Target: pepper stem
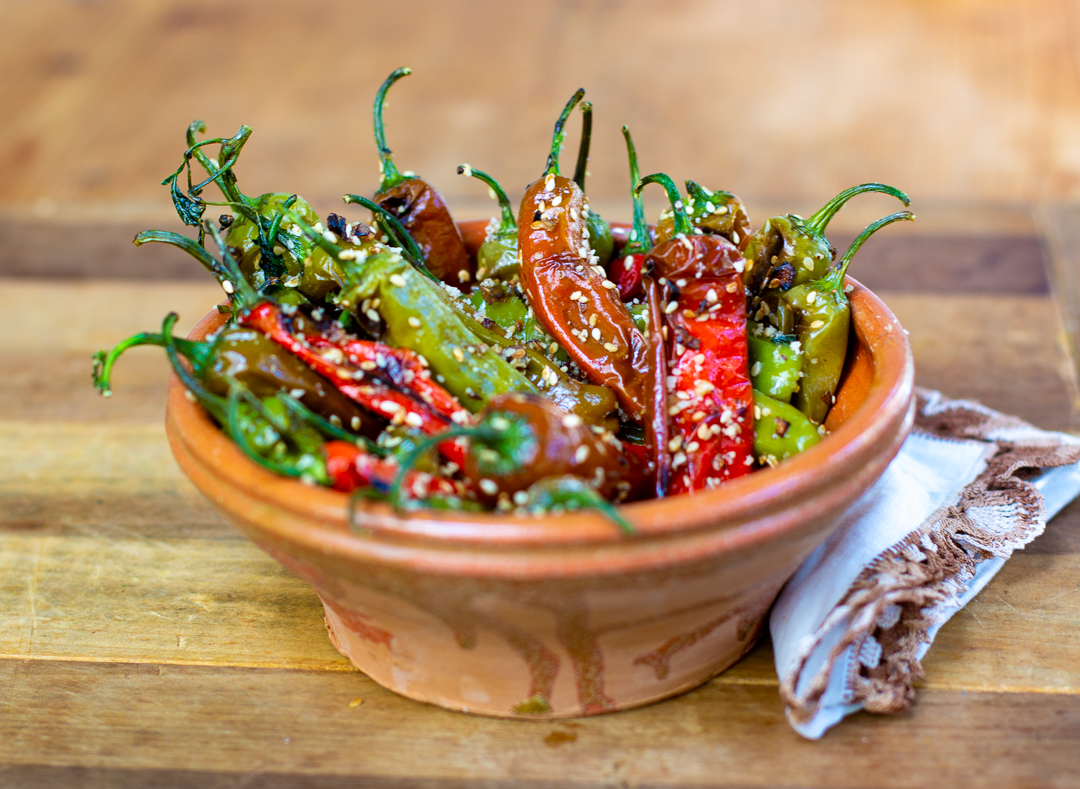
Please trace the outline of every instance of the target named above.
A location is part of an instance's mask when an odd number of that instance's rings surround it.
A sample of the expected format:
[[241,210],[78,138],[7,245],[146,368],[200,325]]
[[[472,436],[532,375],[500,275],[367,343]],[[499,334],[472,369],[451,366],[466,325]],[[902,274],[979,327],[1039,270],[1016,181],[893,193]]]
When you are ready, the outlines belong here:
[[247,280],[220,233],[220,228],[208,220],[204,224],[205,228],[213,237],[221,255],[221,265],[228,278],[222,281],[222,286],[225,290],[235,311],[243,311],[251,308],[263,300]]
[[679,192],[678,188],[670,177],[662,173],[656,173],[644,177],[638,181],[634,188],[635,197],[640,194],[645,185],[655,183],[662,185],[665,189],[672,207],[674,223],[673,231],[675,235],[691,235],[693,231],[693,226],[687,214]]
[[205,389],[200,382],[183,364],[180,360],[176,340],[172,334],[172,329],[179,317],[177,313],[171,312],[164,319],[161,333],[164,339],[166,353],[174,372],[185,387],[199,402],[208,411],[223,425],[227,424],[228,414],[225,400],[212,394]]
[[501,209],[501,219],[497,234],[508,234],[513,233],[516,237],[517,229],[513,208],[508,197],[503,189],[492,176],[467,164],[457,166],[457,174],[476,178],[489,186]]
[[353,194],[348,194],[343,197],[343,201],[347,204],[358,204],[372,211],[383,225],[388,234],[403,251],[413,265],[432,280],[438,281],[427,267],[423,251],[399,219],[384,207],[365,197]]
[[898,221],[911,221],[915,219],[915,215],[909,211],[901,211],[882,218],[868,225],[855,239],[841,258],[822,279],[824,287],[837,288],[842,285],[848,267],[852,258],[866,240],[878,230],[885,226]]
[[893,187],[879,183],[865,183],[845,190],[833,198],[807,220],[803,223],[808,231],[816,235],[823,234],[827,225],[844,204],[853,197],[861,193],[872,192],[884,193],[896,197],[906,206],[910,205],[910,199],[905,193]]
[[387,146],[386,141],[383,116],[386,93],[395,82],[411,73],[411,69],[405,67],[394,70],[384,82],[377,92],[373,108],[374,128],[374,134],[382,171],[382,180],[378,191],[383,192],[393,187],[406,179],[399,171],[393,161],[391,149]]
[[593,115],[591,102],[585,101],[579,106],[582,113],[582,131],[575,171],[574,180],[582,191],[585,192],[585,183],[591,143]]
[[629,162],[631,183],[631,195],[633,203],[633,219],[630,237],[622,252],[622,257],[634,254],[645,254],[650,247],[649,242],[649,232],[642,198],[639,191],[634,189],[640,178],[640,173],[636,151],[629,129],[624,124],[622,131],[626,144]]
[[[149,345],[165,348],[166,342],[164,334],[143,332],[125,339],[108,352],[101,350],[94,355],[92,376],[95,388],[105,397],[111,396],[111,374],[112,368],[119,357],[130,348]],[[209,359],[211,346],[207,343],[174,338],[173,342],[181,353],[190,361],[197,371],[201,369]]]
[[152,230],[142,231],[135,236],[133,243],[137,246],[152,242],[166,243],[182,249],[197,260],[214,275],[228,294],[232,304],[242,310],[259,299],[220,238],[220,234],[208,221],[201,231],[209,229],[218,240],[223,250],[223,261],[218,261],[202,246],[191,238],[170,231]]
[[297,399],[283,390],[276,395],[286,408],[295,416],[311,424],[326,435],[333,438],[361,446],[367,452],[381,457],[386,454],[385,450],[379,447],[375,443],[365,436],[351,434],[342,428],[337,426],[322,416],[312,411]]
[[584,88],[579,88],[567,103],[555,124],[552,141],[551,150],[548,157],[546,170],[543,175],[559,175],[559,156],[565,137],[565,124],[572,110],[581,100],[585,93]]

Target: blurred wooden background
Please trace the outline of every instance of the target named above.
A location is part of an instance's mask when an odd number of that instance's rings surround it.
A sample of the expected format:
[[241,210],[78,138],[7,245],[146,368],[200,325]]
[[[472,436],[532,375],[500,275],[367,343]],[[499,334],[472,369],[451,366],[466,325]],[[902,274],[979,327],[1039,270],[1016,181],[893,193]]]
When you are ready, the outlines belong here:
[[[840,189],[868,179],[889,182],[909,192],[919,221],[889,228],[860,251],[852,273],[882,294],[910,332],[919,384],[974,399],[1052,429],[1080,426],[1074,370],[1058,342],[1062,316],[1080,358],[1080,213],[1068,204],[1080,201],[1080,3],[1063,0],[557,0],[543,3],[334,0],[0,0],[0,312],[6,319],[0,354],[0,786],[174,787],[515,786],[1076,786],[1080,780],[1080,500],[1071,505],[939,634],[913,710],[897,716],[854,715],[817,744],[803,741],[784,724],[768,639],[734,669],[679,699],[626,713],[554,724],[473,719],[400,699],[350,669],[325,639],[317,597],[234,531],[174,468],[161,427],[167,366],[158,348],[136,348],[117,366],[112,400],[99,398],[89,384],[89,355],[178,311],[185,332],[222,294],[196,263],[164,245],[131,246],[137,229],[180,227],[161,180],[178,166],[189,121],[202,117],[213,135],[230,135],[244,122],[256,129],[237,169],[245,192],[298,191],[322,211],[340,210],[342,192],[373,192],[378,180],[369,109],[376,89],[391,69],[408,64],[415,72],[391,92],[386,125],[398,162],[436,183],[459,218],[487,217],[494,209],[482,185],[453,174],[461,161],[492,172],[514,197],[542,170],[554,119],[572,91],[583,85],[597,112],[588,192],[606,219],[629,219],[628,178],[620,125],[632,127],[644,168],[740,193],[756,226],[775,212],[809,213]],[[829,230],[837,247],[897,203],[868,195],[846,207]],[[570,170],[580,126],[572,121],[563,165]],[[649,189],[652,216],[663,200]]]
[[[542,3],[417,0],[401,4],[320,0],[297,2],[182,0],[6,0],[0,3],[0,207],[55,215],[76,212],[167,213],[167,193],[158,182],[179,164],[185,126],[194,118],[205,118],[211,134],[231,135],[242,122],[256,129],[239,168],[247,191],[296,190],[329,211],[344,191],[372,191],[378,178],[369,112],[373,93],[392,68],[408,64],[415,73],[393,89],[387,116],[389,139],[401,165],[433,180],[461,212],[480,215],[488,209],[481,185],[456,178],[453,167],[467,161],[496,175],[514,195],[541,170],[554,118],[572,90],[584,85],[595,105],[596,131],[589,192],[615,218],[626,218],[627,170],[619,126],[631,126],[645,168],[735,191],[755,204],[807,213],[841,188],[865,180],[883,180],[909,191],[926,222],[948,224],[955,204],[1015,205],[1080,197],[1080,5],[1066,0],[763,0],[753,3],[710,0],[558,0]],[[887,204],[866,199],[849,220],[860,221]]]

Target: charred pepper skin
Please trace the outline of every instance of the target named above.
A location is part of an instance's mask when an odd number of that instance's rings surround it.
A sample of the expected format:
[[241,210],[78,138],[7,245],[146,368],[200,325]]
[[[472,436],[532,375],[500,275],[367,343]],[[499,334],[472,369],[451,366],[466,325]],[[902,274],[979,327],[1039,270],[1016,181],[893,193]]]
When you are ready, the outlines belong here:
[[558,174],[558,149],[561,143],[566,116],[583,94],[581,90],[571,99],[556,125],[552,151],[545,174],[525,191],[518,217],[519,246],[521,250],[520,274],[523,287],[536,316],[548,333],[564,349],[592,382],[612,388],[625,412],[634,421],[641,422],[645,417],[648,367],[648,345],[619,296],[616,283],[610,281],[592,253],[584,234],[587,221],[585,197],[575,182]]
[[398,80],[412,72],[407,68],[399,68],[389,76],[377,93],[373,110],[375,138],[381,163],[382,180],[374,201],[394,214],[405,227],[422,250],[427,267],[440,280],[456,286],[467,286],[474,279],[474,270],[462,238],[441,195],[427,182],[415,176],[407,176],[398,171],[386,142],[383,121],[383,110],[386,92]]
[[750,472],[753,464],[753,399],[748,367],[745,300],[741,276],[745,263],[738,248],[720,235],[696,235],[680,205],[677,188],[668,176],[657,174],[642,179],[637,186],[638,191],[648,183],[659,183],[667,189],[675,214],[676,237],[650,250],[643,265],[650,278],[663,287],[662,308],[667,334],[668,357],[666,385],[670,440],[662,450],[671,453],[669,494],[687,493],[719,486],[723,482]]

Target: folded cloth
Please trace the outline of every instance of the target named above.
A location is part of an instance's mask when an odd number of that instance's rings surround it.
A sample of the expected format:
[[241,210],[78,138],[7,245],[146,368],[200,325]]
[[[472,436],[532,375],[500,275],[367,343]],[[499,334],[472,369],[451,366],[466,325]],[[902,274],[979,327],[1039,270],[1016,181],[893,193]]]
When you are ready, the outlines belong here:
[[920,663],[941,626],[987,584],[1013,552],[1043,532],[1047,520],[1080,493],[1080,438],[1043,430],[970,401],[949,401],[938,392],[918,391],[914,429],[881,479],[854,504],[833,534],[805,561],[781,593],[771,614],[770,626],[781,693],[789,722],[804,737],[816,739],[847,715],[860,709],[883,713],[906,709],[914,699],[913,682],[922,675]]

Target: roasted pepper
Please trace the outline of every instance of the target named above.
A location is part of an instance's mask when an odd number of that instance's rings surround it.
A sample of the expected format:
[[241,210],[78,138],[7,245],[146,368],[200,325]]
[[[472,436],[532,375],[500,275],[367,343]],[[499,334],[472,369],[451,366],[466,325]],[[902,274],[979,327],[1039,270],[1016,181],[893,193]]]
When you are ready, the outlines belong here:
[[586,241],[587,211],[583,193],[574,181],[559,175],[558,157],[568,114],[584,95],[581,89],[568,102],[555,126],[551,151],[544,175],[526,190],[519,213],[518,224],[521,255],[520,276],[531,307],[549,335],[562,346],[591,381],[611,387],[629,418],[641,422],[645,414],[648,345],[619,297],[616,284],[609,280]]
[[764,325],[749,320],[748,325],[748,337],[749,359],[751,379],[754,389],[780,401],[788,403],[799,386],[804,358],[801,346],[795,335],[782,335],[772,331],[770,336]]
[[835,393],[844,364],[849,337],[850,317],[850,304],[844,291],[846,271],[852,258],[864,242],[877,230],[896,221],[913,220],[915,216],[907,210],[880,219],[868,226],[852,243],[841,259],[823,277],[794,287],[782,294],[782,299],[795,316],[796,330],[804,357],[803,375],[798,391],[794,393],[793,404],[813,422],[821,424],[835,399]]
[[407,68],[399,68],[390,75],[377,92],[373,110],[375,139],[379,154],[382,179],[374,201],[395,215],[419,245],[426,265],[439,280],[458,286],[470,283],[473,278],[473,268],[463,241],[443,199],[431,185],[412,174],[399,172],[393,160],[391,151],[386,144],[383,115],[386,92],[398,80],[412,72]]
[[489,192],[500,206],[501,216],[497,219],[493,218],[487,229],[486,239],[477,252],[476,280],[482,281],[488,278],[506,281],[513,281],[518,276],[518,260],[519,254],[517,224],[510,201],[502,187],[490,175],[467,164],[462,164],[457,167],[457,174],[476,178],[489,186]]
[[[906,194],[890,186],[878,183],[866,183],[845,190],[828,202],[807,220],[792,214],[769,219],[757,233],[753,234],[744,252],[747,262],[744,274],[744,283],[751,299],[749,309],[754,320],[763,320],[776,307],[777,297],[773,292],[762,309],[762,299],[775,290],[783,291],[823,277],[832,264],[835,254],[824,234],[827,225],[844,204],[854,196],[867,192],[880,192],[896,197],[906,206],[911,202]],[[790,326],[779,327],[783,333],[790,333]]]
[[[738,197],[727,191],[711,191],[688,179],[685,183],[688,198],[684,207],[695,230],[701,233],[719,235],[725,237],[743,251],[750,241],[750,224],[744,206]],[[674,217],[673,210],[669,209],[663,212],[656,228],[656,244],[669,240],[674,236]]]
[[753,394],[754,406],[754,438],[753,449],[755,457],[764,465],[775,466],[780,462],[811,447],[820,441],[820,433],[817,425],[811,422],[806,416],[793,406],[755,390]]
[[683,207],[677,187],[667,175],[656,174],[644,177],[635,188],[639,191],[648,183],[660,183],[667,191],[674,215],[675,238],[651,249],[642,265],[647,276],[663,289],[662,306],[669,350],[666,382],[671,436],[667,445],[658,451],[671,453],[669,493],[682,493],[717,487],[724,481],[748,473],[753,462],[752,393],[749,377],[744,293],[741,275],[745,263],[737,247],[721,235],[696,235]]

